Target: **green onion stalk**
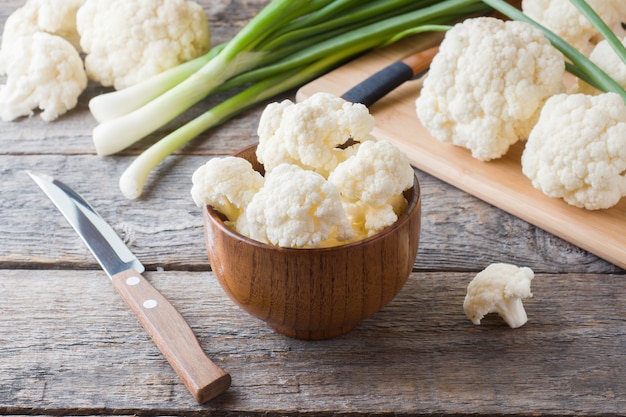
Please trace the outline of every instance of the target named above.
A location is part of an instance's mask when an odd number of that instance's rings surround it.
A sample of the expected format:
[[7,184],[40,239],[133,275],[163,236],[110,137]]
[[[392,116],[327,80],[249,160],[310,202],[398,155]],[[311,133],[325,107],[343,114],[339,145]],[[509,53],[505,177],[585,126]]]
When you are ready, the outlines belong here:
[[570,0],[587,19],[600,33],[607,41],[625,65],[626,63],[626,48],[624,45],[610,28],[606,24],[601,18],[589,5],[586,1],[582,0]]
[[[448,0],[444,1],[404,0],[377,0],[366,2],[362,0],[274,0],[216,53],[210,58],[204,57],[182,69],[176,68],[161,75],[161,83],[174,86],[157,95],[141,85],[130,88],[142,92],[147,91],[145,103],[140,97],[135,99],[130,112],[113,118],[102,117],[103,122],[93,130],[97,153],[104,155],[119,152],[157,129],[212,93],[235,89],[241,90],[205,113],[169,134],[144,151],[127,169],[120,179],[120,188],[125,196],[132,199],[140,196],[147,178],[151,171],[168,156],[206,130],[219,125],[252,106],[299,86],[321,75],[340,64],[364,52],[397,41],[406,36],[426,30],[447,30],[446,24],[465,16],[485,13],[491,9],[478,0]],[[129,93],[123,90],[94,98],[89,109],[100,114],[108,114],[95,109],[116,107],[120,98]]]
[[[332,44],[340,46],[348,42],[344,35],[358,28],[370,27],[374,34],[378,31],[375,23],[397,16],[405,16],[414,11],[421,12],[434,7],[436,11],[430,15],[433,19],[459,15],[465,9],[488,9],[477,0],[439,2],[430,0],[297,0],[273,0],[216,53],[212,51],[187,65],[162,74],[158,80],[147,80],[152,85],[145,86],[141,83],[133,88],[96,97],[90,103],[90,110],[99,123],[93,131],[93,138],[97,154],[108,155],[119,152],[153,132],[211,94],[224,89],[222,85],[233,77],[283,60],[293,54],[302,56],[301,51],[306,51],[322,43],[330,49],[318,52],[318,57],[311,55],[299,59],[318,59],[320,53],[332,53]],[[338,3],[343,6],[342,12],[338,17],[328,15]],[[301,28],[300,19],[308,19],[312,25]],[[311,62],[297,61],[291,60],[291,64],[303,65]],[[291,25],[295,27],[294,31],[285,32]],[[364,44],[363,51],[373,47]],[[154,84],[160,84],[159,88],[153,88]],[[159,94],[155,91],[166,89]]]
[[[139,108],[127,114],[110,119],[96,126],[92,134],[97,153],[101,155],[108,155],[119,152],[162,126],[182,113],[194,104],[206,97],[212,90],[231,77],[255,67],[255,62],[262,55],[253,53],[253,48],[273,33],[271,28],[278,27],[309,12],[312,6],[319,3],[327,3],[331,0],[286,0],[284,1],[272,1],[229,41],[223,47],[215,56],[207,58],[207,62],[189,76],[162,94],[152,98]],[[121,101],[117,99],[110,100],[104,95],[95,102],[90,104],[90,109],[97,120],[102,118],[98,115],[101,108],[109,109],[114,107]],[[185,75],[187,71],[182,71],[181,77]]]

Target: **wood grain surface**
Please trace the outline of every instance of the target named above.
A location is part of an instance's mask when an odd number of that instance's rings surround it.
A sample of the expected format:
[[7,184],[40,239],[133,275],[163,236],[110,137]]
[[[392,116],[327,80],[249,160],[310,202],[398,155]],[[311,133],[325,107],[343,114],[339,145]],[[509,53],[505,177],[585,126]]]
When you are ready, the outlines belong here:
[[[203,135],[164,162],[149,179],[144,197],[126,201],[117,187],[118,178],[141,148],[173,128],[173,124],[118,156],[96,157],[90,135],[95,123],[87,109],[87,100],[105,89],[91,84],[74,111],[51,124],[34,117],[0,125],[0,415],[76,415],[371,416],[480,415],[611,416],[626,415],[626,289],[623,269],[423,171],[416,170],[423,192],[420,246],[409,281],[389,305],[343,337],[319,342],[299,341],[282,336],[238,308],[219,287],[206,256],[201,210],[193,204],[190,194],[192,172],[211,157],[230,154],[257,141],[256,128],[262,105]],[[71,228],[24,171],[30,168],[56,176],[82,193],[121,236],[146,267],[145,278],[168,298],[192,327],[208,357],[232,375],[232,385],[225,394],[202,406],[197,404]],[[463,315],[462,304],[466,286],[475,274],[492,262],[508,262],[532,268],[537,274],[531,287],[535,296],[525,302],[529,322],[519,329],[511,330],[496,316],[488,316],[476,327]],[[201,0],[212,25],[215,44],[231,37],[267,1]],[[1,22],[22,1],[0,1]],[[193,109],[196,114],[215,102],[213,98]],[[280,97],[295,100],[295,91]]]
[[198,406],[100,271],[37,271],[13,270],[2,272],[0,305],[5,318],[0,324],[1,355],[0,410],[6,413],[61,414],[195,414],[201,412],[241,415],[385,415],[471,415],[621,415],[626,408],[626,390],[624,314],[626,295],[620,275],[539,274],[533,282],[534,297],[525,303],[530,321],[523,328],[512,330],[496,317],[487,316],[482,326],[475,326],[464,317],[461,305],[470,272],[422,272],[412,274],[402,292],[389,306],[343,337],[314,343],[286,338],[241,311],[224,295],[211,272],[162,271],[146,273],[147,279],[171,300],[195,331],[205,351],[234,377],[229,391],[204,406]]

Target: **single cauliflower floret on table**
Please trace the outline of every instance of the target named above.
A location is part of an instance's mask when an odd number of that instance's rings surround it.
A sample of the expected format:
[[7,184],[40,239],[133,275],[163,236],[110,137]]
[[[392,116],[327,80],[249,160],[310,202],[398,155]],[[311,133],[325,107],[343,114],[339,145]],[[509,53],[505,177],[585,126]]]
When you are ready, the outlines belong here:
[[562,54],[550,44],[541,31],[526,23],[485,17],[466,20],[456,25],[446,33],[439,52],[434,58],[420,94],[416,101],[416,113],[422,124],[436,139],[470,149],[474,158],[485,161],[502,157],[513,143],[526,139],[538,117],[540,110],[547,98],[564,90],[563,77],[565,65]]
[[465,314],[474,324],[479,325],[484,316],[490,313],[498,313],[511,328],[519,328],[527,322],[527,315],[522,300],[532,296],[531,289],[531,282],[534,277],[534,272],[529,268],[503,263],[494,263],[476,275],[467,288],[467,292],[463,306]]
[[[603,39],[601,35],[588,19],[579,11],[577,7],[568,0],[522,0],[522,11],[531,18],[554,32],[585,55],[589,54],[597,43]],[[589,5],[618,37],[623,37],[626,33],[621,23],[626,19],[626,0],[586,0]]]
[[6,20],[2,36],[1,49],[9,48],[19,37],[24,36],[31,35],[37,32],[44,32],[64,38],[73,45],[76,49],[80,50],[79,39],[76,26],[76,16],[77,10],[81,7],[85,0],[28,0],[23,6],[15,10]]
[[89,77],[105,86],[113,86],[118,90],[128,87],[175,66],[206,53],[210,47],[208,21],[201,6],[191,0],[139,0],[135,1],[119,0],[87,0],[77,13],[77,28],[81,38],[80,45],[86,54],[85,65]]
[[325,177],[340,163],[354,152],[355,146],[344,149],[338,148],[351,139],[357,142],[372,140],[371,131],[374,126],[374,120],[365,106],[351,103],[328,93],[318,93],[297,104],[287,100],[277,103],[272,103],[267,106],[261,116],[258,129],[259,143],[257,150],[257,157],[268,172],[283,163],[294,164],[306,169],[315,171]]
[[37,107],[43,110],[39,116],[46,121],[52,121],[77,105],[79,95],[84,91],[87,84],[87,78],[82,61],[76,49],[68,42],[60,37],[42,32],[38,32],[32,35],[19,37],[7,48],[3,48],[0,54],[0,59],[6,69],[7,80],[5,85],[0,86],[0,118],[4,121],[11,121],[23,116],[30,116]]
[[238,222],[237,230],[253,239],[284,247],[322,247],[327,240],[339,242],[352,238],[353,232],[343,208],[339,194],[336,188],[320,175],[312,171],[304,170],[296,165],[282,164],[266,174],[264,185],[254,197],[244,212],[245,222]]
[[407,203],[402,193],[413,186],[414,172],[406,155],[393,145],[385,141],[366,141],[359,146],[356,154],[339,164],[332,172],[329,177],[329,182],[336,186],[338,190],[353,228],[358,235],[365,237],[374,235],[397,220],[399,214],[405,210]]
[[626,106],[620,97],[612,92],[596,96],[580,94],[554,96],[546,103],[537,124],[531,133],[522,156],[522,172],[531,180],[534,187],[541,190],[550,197],[562,198],[569,204],[591,210],[608,208],[616,205],[626,192]]
[[204,165],[196,169],[192,177],[193,185],[191,191],[192,197],[197,206],[201,207],[209,204],[216,210],[223,214],[232,222],[236,222],[255,194],[260,190],[264,183],[264,179],[262,175],[253,169],[252,165],[244,158],[232,157],[215,158],[210,160]]

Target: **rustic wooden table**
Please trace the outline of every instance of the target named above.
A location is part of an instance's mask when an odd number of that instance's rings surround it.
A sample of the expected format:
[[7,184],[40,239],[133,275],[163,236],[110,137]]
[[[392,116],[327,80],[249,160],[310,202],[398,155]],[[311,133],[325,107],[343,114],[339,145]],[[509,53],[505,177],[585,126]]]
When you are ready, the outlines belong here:
[[[145,414],[286,415],[617,415],[626,413],[626,277],[621,269],[418,170],[423,192],[423,217],[420,248],[413,271],[404,289],[391,304],[343,337],[319,342],[298,341],[279,335],[235,306],[218,286],[206,258],[200,209],[193,204],[190,195],[191,173],[210,157],[231,153],[256,141],[255,131],[261,108],[254,109],[201,137],[160,166],[140,200],[128,201],[118,192],[119,175],[150,139],[115,157],[96,157],[90,136],[94,123],[86,107],[89,99],[104,89],[91,84],[75,110],[50,124],[35,117],[1,125],[0,144],[0,414],[109,415]],[[205,405],[198,405],[119,296],[77,236],[25,172],[30,169],[49,173],[73,186],[87,198],[113,226],[147,267],[146,278],[172,301],[193,328],[208,355],[233,376],[232,386],[226,393]],[[507,262],[530,267],[537,273],[533,285],[534,298],[525,301],[529,322],[520,329],[511,330],[496,316],[489,316],[477,327],[464,316],[462,304],[467,284],[477,272],[493,262]],[[229,38],[266,2],[260,1],[205,0],[215,43]],[[0,17],[2,22],[22,1],[0,1]]]

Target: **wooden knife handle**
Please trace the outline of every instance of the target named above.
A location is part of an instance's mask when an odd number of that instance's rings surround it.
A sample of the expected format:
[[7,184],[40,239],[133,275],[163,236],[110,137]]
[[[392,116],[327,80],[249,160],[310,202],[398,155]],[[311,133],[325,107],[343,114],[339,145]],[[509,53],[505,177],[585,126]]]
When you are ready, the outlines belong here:
[[113,284],[121,296],[131,308],[141,323],[198,403],[203,403],[213,398],[227,390],[232,382],[229,374],[216,365],[206,356],[190,326],[170,302],[141,275],[132,269],[118,273],[112,277]]

